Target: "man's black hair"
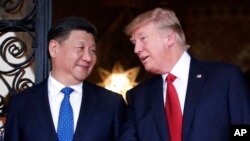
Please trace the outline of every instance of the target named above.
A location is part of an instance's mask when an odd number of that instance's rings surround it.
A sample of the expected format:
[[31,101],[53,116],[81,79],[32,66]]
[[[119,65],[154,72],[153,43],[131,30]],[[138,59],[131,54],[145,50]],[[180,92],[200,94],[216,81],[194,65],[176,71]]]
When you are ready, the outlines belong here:
[[87,20],[83,18],[75,17],[67,17],[69,18],[65,18],[56,22],[49,31],[47,36],[48,42],[52,39],[63,38],[64,38],[68,37],[69,33],[73,30],[83,30],[92,34],[95,36],[97,32],[96,28],[92,23]]

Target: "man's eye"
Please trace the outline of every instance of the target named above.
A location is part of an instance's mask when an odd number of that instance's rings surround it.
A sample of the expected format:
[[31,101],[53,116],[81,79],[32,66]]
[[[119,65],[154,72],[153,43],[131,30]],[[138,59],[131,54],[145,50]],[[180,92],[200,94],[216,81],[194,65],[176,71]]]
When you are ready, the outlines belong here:
[[146,39],[146,37],[144,36],[140,38],[141,41],[145,41]]
[[78,49],[83,50],[84,48],[85,47],[82,46],[78,47]]
[[96,49],[91,49],[89,50],[91,54],[95,54],[96,53]]

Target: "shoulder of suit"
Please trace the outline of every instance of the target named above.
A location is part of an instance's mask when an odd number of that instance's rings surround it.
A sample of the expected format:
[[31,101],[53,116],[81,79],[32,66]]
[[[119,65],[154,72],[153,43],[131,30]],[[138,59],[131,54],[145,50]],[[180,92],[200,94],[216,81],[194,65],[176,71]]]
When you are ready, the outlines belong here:
[[150,87],[154,84],[157,83],[161,83],[162,81],[162,76],[160,75],[156,75],[140,83],[128,91],[134,91],[144,89],[144,90]]
[[34,96],[37,92],[41,92],[44,90],[42,89],[46,89],[43,91],[46,91],[47,87],[47,79],[46,79],[41,82],[32,86],[19,91],[20,92],[15,92],[10,95],[10,98],[13,99],[25,99],[29,97],[34,97]]
[[225,70],[236,69],[240,69],[240,67],[234,64],[229,63],[220,61],[199,61],[203,66],[204,67],[211,68],[216,71],[217,70]]

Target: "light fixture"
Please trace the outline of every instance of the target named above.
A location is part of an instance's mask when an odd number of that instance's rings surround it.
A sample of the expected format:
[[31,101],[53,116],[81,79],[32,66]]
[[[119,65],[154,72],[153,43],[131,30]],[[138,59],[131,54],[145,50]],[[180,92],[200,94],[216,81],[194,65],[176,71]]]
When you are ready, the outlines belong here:
[[119,93],[120,95],[121,93],[125,100],[125,97],[126,91],[132,88],[138,84],[136,81],[136,78],[139,72],[140,68],[138,67],[134,67],[125,71],[120,63],[116,63],[113,68],[112,71],[113,72],[110,72],[104,69],[100,68],[98,69],[102,82],[97,85],[99,85],[105,88],[118,93]]

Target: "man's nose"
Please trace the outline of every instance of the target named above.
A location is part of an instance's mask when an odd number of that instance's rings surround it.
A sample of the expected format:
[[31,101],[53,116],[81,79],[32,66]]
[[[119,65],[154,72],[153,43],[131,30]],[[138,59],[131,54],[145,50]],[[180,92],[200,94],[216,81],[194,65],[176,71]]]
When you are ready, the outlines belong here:
[[87,61],[89,61],[87,62],[91,61],[91,55],[88,51],[84,51],[84,53],[83,53],[81,58],[83,59],[81,60]]
[[139,54],[143,49],[142,44],[139,42],[137,42],[133,45],[135,45],[134,49],[134,53]]

